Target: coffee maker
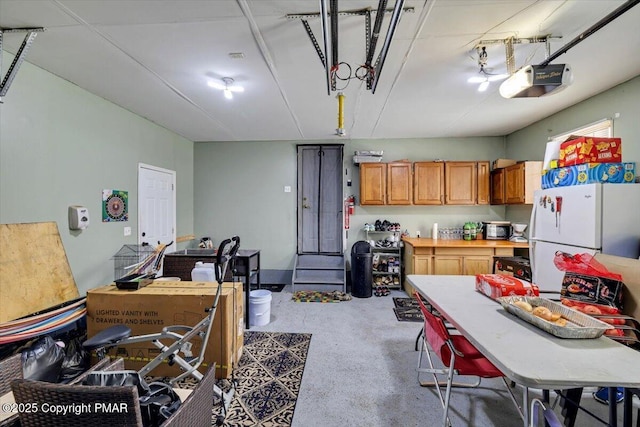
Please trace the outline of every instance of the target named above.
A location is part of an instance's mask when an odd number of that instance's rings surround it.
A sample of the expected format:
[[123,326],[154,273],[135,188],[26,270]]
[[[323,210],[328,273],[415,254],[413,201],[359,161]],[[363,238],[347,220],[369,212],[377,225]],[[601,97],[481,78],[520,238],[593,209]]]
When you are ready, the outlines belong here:
[[513,242],[520,242],[525,243],[528,241],[524,236],[524,232],[527,228],[527,224],[516,223],[512,223],[512,234],[509,240]]

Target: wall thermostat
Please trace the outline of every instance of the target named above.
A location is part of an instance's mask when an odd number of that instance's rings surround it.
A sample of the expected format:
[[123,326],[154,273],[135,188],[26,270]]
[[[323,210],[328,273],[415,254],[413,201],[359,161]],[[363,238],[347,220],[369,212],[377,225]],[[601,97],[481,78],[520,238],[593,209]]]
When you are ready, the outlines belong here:
[[74,230],[81,230],[86,229],[89,225],[89,215],[87,207],[77,205],[73,205],[69,207],[68,211],[69,223],[69,229]]

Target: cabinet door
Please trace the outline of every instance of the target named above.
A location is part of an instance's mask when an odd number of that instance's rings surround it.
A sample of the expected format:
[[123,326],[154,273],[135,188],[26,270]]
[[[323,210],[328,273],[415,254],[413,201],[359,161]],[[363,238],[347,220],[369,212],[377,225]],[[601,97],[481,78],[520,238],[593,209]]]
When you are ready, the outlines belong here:
[[492,272],[492,263],[493,257],[481,256],[464,256],[464,265],[463,274],[465,275],[488,274]]
[[495,170],[491,172],[491,204],[494,205],[505,204],[504,191],[504,169],[500,168]]
[[413,256],[413,272],[410,274],[427,275],[432,274],[432,270],[431,265],[433,256],[418,255]]
[[476,204],[477,198],[477,162],[445,162],[445,183],[446,188],[445,197],[445,204],[460,205],[472,205]]
[[463,274],[463,261],[464,257],[460,256],[433,256],[433,274],[438,275],[459,275]]
[[505,168],[505,200],[507,204],[521,204],[525,202],[524,191],[524,183],[525,163],[519,163]]
[[387,204],[392,205],[410,205],[412,202],[413,187],[412,186],[412,164],[407,162],[387,163]]
[[443,204],[444,186],[444,162],[416,162],[414,165],[414,186],[413,203],[417,205],[439,205]]
[[384,205],[386,200],[386,164],[382,163],[362,163],[360,166],[360,205]]
[[477,163],[477,204],[482,205],[488,205],[490,200],[490,163],[487,161],[482,161]]

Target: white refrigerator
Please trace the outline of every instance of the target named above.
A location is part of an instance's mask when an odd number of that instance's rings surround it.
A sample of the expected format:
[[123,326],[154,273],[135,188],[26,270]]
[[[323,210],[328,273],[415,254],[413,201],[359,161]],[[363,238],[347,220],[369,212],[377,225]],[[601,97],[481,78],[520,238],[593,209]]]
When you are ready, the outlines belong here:
[[564,272],[555,267],[553,260],[557,250],[571,254],[582,253],[594,254],[599,252],[612,255],[637,259],[640,255],[640,184],[587,184],[539,190],[534,193],[534,203],[531,215],[529,236],[530,244],[530,259],[532,271],[532,281],[539,286],[540,290],[559,292]]

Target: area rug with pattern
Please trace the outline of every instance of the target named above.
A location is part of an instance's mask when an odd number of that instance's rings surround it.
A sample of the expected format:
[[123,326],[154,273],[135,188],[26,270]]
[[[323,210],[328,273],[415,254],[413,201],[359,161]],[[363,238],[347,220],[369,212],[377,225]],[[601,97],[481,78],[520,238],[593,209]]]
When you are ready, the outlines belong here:
[[417,301],[413,298],[393,297],[395,307],[393,309],[395,314],[398,321],[421,322],[423,321],[423,317],[419,306]]
[[[225,421],[225,426],[287,427],[291,425],[312,334],[245,331],[243,353],[240,361],[234,370],[233,377],[237,383],[234,397]],[[221,408],[217,405],[213,410],[212,425],[215,425],[215,419]],[[224,380],[218,384],[225,389],[229,386],[228,381]]]
[[346,293],[338,291],[329,292],[311,291],[297,291],[292,294],[292,299],[296,302],[312,302],[331,303],[335,303],[343,301],[347,301],[351,300],[351,296]]

